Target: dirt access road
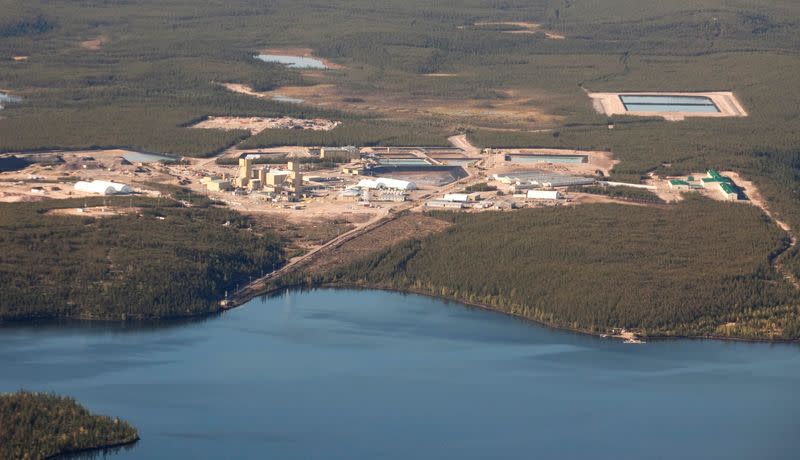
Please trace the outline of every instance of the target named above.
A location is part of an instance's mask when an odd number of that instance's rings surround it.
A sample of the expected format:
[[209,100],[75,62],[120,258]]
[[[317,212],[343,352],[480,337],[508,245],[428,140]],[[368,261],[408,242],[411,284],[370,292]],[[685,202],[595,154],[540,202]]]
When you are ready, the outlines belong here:
[[362,224],[357,225],[354,229],[342,234],[318,247],[300,256],[294,258],[281,268],[251,282],[234,293],[232,297],[224,306],[226,308],[232,308],[238,306],[267,291],[267,284],[270,280],[275,279],[290,272],[294,268],[308,261],[319,253],[328,249],[337,247],[361,235],[384,225],[396,218],[396,214],[391,214],[387,212],[384,214],[379,214]]

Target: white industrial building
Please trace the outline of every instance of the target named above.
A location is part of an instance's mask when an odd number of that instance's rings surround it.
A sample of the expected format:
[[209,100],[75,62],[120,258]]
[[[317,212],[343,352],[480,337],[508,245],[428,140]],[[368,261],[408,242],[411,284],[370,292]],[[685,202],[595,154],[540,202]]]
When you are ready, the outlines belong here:
[[562,194],[558,191],[554,190],[528,190],[526,196],[527,199],[538,200],[557,200],[563,198]]
[[443,200],[446,201],[456,202],[460,202],[464,203],[470,201],[470,195],[465,193],[448,193],[443,196]]
[[373,189],[385,189],[408,190],[416,190],[417,188],[416,183],[397,179],[385,178],[375,178],[373,179],[362,179],[357,185],[358,188]]
[[466,207],[464,203],[460,202],[441,200],[430,200],[425,203],[425,206],[429,208],[459,209]]
[[107,181],[95,180],[90,182],[86,181],[80,181],[76,183],[74,187],[76,191],[80,191],[89,193],[93,193],[103,195],[128,194],[132,192],[132,190],[128,185]]

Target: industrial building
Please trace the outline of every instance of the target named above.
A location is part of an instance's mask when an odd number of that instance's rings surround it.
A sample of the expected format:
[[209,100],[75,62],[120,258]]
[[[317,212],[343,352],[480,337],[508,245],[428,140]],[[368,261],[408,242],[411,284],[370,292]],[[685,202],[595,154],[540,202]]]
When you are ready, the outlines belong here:
[[359,189],[352,188],[348,188],[339,193],[339,198],[347,200],[358,200],[362,199],[366,200],[367,196],[367,191]]
[[211,179],[206,184],[208,190],[217,192],[231,190],[233,187],[229,180],[221,179]]
[[471,200],[469,194],[463,193],[448,193],[443,196],[443,201],[463,202],[467,202]]
[[348,162],[352,160],[360,158],[360,154],[359,149],[354,146],[348,146],[346,147],[322,147],[320,150],[320,159],[337,162]]
[[132,192],[132,190],[128,185],[107,181],[95,180],[90,182],[82,181],[77,182],[74,186],[75,190],[79,191],[104,195],[128,194]]
[[298,196],[302,194],[304,190],[303,181],[303,175],[299,170],[299,166],[296,162],[290,161],[287,164],[287,170],[273,170],[268,167],[259,168],[257,169],[253,168],[253,159],[249,157],[245,156],[239,159],[239,170],[234,185],[241,188],[246,188],[251,191],[263,190],[270,193],[291,195]]
[[365,169],[363,166],[359,165],[345,165],[347,166],[343,166],[341,170],[343,174],[348,175],[361,175],[363,174]]
[[401,192],[394,191],[385,191],[377,194],[377,196],[372,200],[379,202],[403,202],[407,200],[407,195]]
[[690,183],[686,181],[678,179],[673,179],[669,181],[669,188],[673,190],[690,190]]
[[726,200],[735,201],[739,199],[739,189],[730,177],[720,175],[715,169],[709,169],[707,172],[707,177],[702,178],[701,182],[704,188],[717,190]]
[[373,189],[384,189],[407,190],[417,190],[417,185],[413,182],[403,180],[388,178],[375,178],[373,179],[362,179],[357,185],[358,188]]
[[461,209],[465,207],[464,203],[460,202],[441,200],[430,200],[425,203],[425,206],[429,208],[455,209]]
[[563,187],[585,185],[590,185],[595,183],[596,179],[589,177],[575,176],[553,173],[545,171],[520,171],[504,174],[494,174],[493,178],[505,184],[511,185],[510,191],[514,192],[536,188],[546,188]]
[[563,195],[559,191],[553,190],[528,190],[526,196],[527,199],[532,200],[555,200],[562,199]]

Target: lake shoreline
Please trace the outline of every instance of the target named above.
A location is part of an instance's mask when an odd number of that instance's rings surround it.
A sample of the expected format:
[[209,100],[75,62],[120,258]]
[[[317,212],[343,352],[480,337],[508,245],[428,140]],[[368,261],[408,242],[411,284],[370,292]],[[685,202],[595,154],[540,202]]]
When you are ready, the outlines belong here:
[[188,315],[169,317],[137,317],[133,316],[121,319],[85,316],[65,316],[0,319],[0,327],[14,325],[34,325],[43,323],[56,324],[63,322],[76,322],[122,324],[143,324],[164,323],[206,319],[221,315],[225,312],[244,305],[257,298],[278,294],[285,291],[300,291],[318,288],[344,290],[348,289],[361,290],[376,290],[406,294],[413,294],[450,302],[456,302],[466,306],[501,314],[551,329],[599,338],[625,341],[630,338],[652,341],[689,340],[714,340],[734,342],[784,344],[800,344],[800,339],[766,338],[752,338],[729,336],[699,335],[644,335],[631,331],[633,335],[613,334],[597,332],[550,323],[521,315],[505,311],[487,304],[473,302],[453,297],[442,296],[419,290],[390,288],[381,286],[337,282],[310,285],[302,284],[273,286],[258,292],[251,292],[242,298],[226,299],[216,303],[214,310],[201,311]]
[[[418,290],[410,289],[396,289],[378,286],[346,283],[323,283],[310,286],[303,285],[283,286],[269,289],[248,299],[226,309],[235,308],[248,302],[256,297],[279,293],[286,290],[301,290],[317,288],[342,289],[373,290],[419,295],[435,299],[460,303],[466,306],[501,314],[551,329],[599,338],[618,340],[626,340],[627,336],[607,334],[563,326],[538,320],[514,313],[504,311],[486,304],[478,303],[451,297],[441,296]],[[735,342],[754,343],[790,344],[800,344],[800,340],[775,338],[775,339],[721,336],[663,335],[642,335],[634,332],[635,338],[652,341],[689,340],[715,340]]]

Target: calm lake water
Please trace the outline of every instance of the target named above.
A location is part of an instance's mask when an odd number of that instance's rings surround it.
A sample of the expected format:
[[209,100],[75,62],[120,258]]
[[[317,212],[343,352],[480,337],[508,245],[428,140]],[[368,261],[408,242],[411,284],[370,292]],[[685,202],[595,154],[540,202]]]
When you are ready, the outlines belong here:
[[114,453],[113,458],[424,459],[530,459],[534,458],[599,459],[796,459],[800,446],[800,346],[681,340],[634,345],[547,329],[508,317],[420,296],[373,291],[317,290],[285,293],[203,320],[147,327],[76,323],[46,326],[7,326],[0,329],[0,392],[23,388],[72,395],[95,411],[124,417],[139,427],[142,440],[132,448]]

